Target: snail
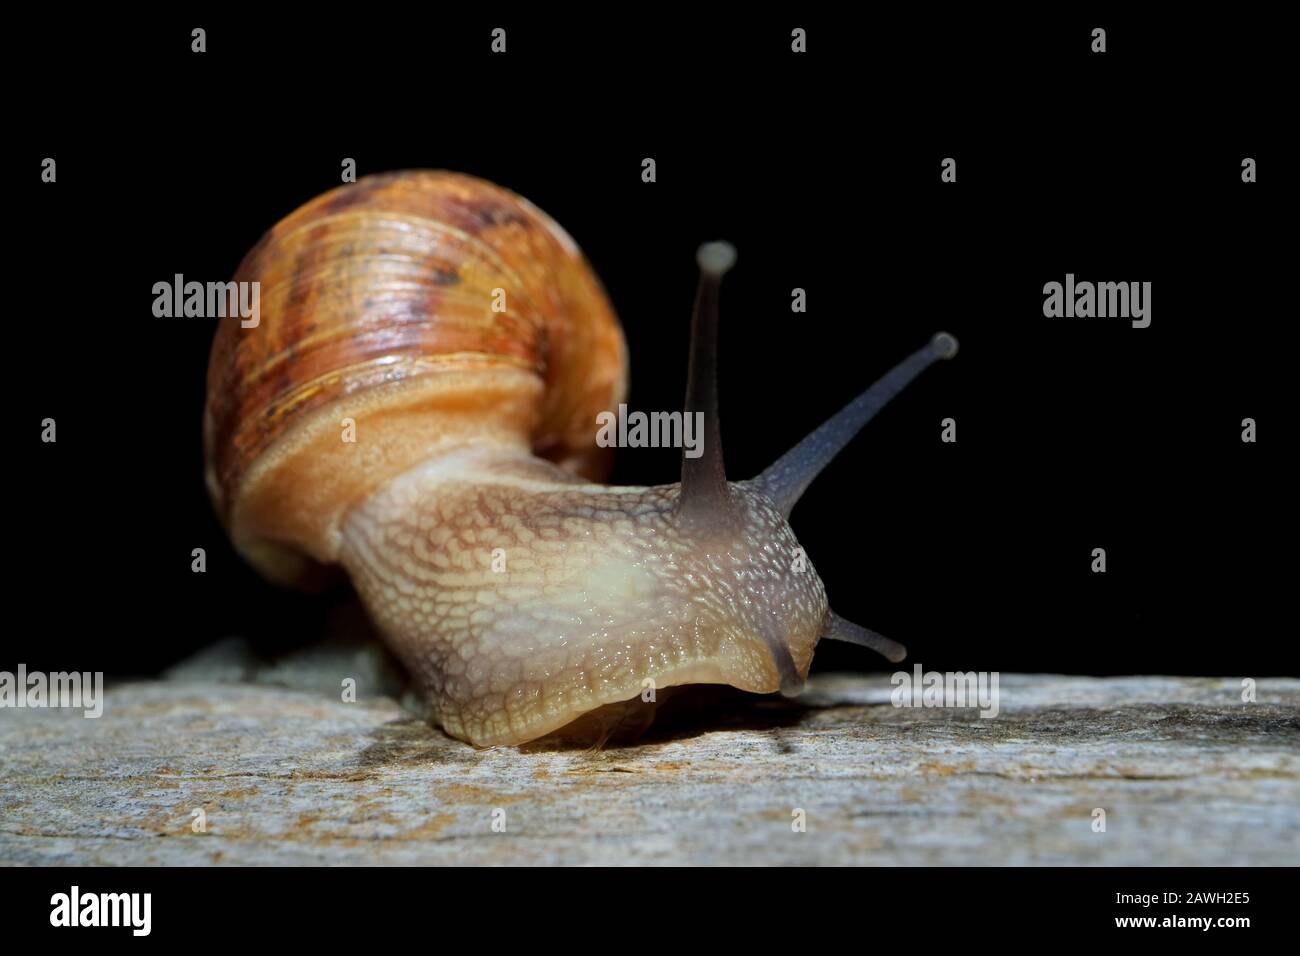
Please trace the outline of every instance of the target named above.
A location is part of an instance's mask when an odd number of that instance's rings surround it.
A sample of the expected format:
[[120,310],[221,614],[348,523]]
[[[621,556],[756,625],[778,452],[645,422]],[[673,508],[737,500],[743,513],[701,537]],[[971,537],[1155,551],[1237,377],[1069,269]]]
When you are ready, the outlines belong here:
[[956,339],[940,332],[758,476],[733,483],[724,474],[715,382],[720,285],[736,254],[726,242],[706,243],[696,255],[701,274],[692,321],[686,413],[703,415],[703,452],[682,458],[681,484],[635,488],[603,485],[612,452],[596,444],[597,418],[624,398],[627,358],[622,331],[607,296],[573,239],[528,200],[480,179],[450,172],[408,171],[367,177],[319,196],[276,224],[243,259],[234,279],[261,284],[261,321],[249,329],[235,317],[219,321],[210,357],[204,418],[205,479],[215,508],[238,553],[273,582],[310,587],[328,579],[327,568],[343,568],[387,643],[425,691],[432,718],[449,734],[478,747],[524,744],[596,714],[627,721],[667,689],[689,684],[728,684],[748,692],[798,694],[820,638],[853,642],[901,661],[903,646],[831,613],[822,583],[800,550],[787,518],[807,486],[880,408],[935,360],[955,355]]

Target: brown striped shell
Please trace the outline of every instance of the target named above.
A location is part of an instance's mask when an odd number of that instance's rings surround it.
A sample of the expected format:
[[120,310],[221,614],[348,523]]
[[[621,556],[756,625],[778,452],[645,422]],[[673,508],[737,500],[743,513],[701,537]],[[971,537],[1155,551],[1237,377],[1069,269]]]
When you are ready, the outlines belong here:
[[[260,283],[260,323],[244,329],[238,317],[221,319],[211,353],[204,424],[206,475],[210,494],[238,549],[264,574],[283,583],[308,583],[320,564],[336,559],[341,516],[380,485],[445,448],[470,442],[523,446],[593,480],[603,477],[609,458],[594,443],[597,413],[617,406],[626,388],[626,351],[621,329],[603,290],[575,243],[556,223],[521,197],[480,179],[441,171],[409,171],[372,176],[323,194],[279,222],[243,259],[234,280]],[[345,418],[355,422],[355,442],[343,441]]]

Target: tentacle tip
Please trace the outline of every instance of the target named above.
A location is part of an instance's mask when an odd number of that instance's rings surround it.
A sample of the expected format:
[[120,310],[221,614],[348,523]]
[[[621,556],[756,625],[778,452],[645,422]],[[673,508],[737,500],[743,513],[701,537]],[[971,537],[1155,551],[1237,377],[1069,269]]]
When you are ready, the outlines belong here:
[[799,696],[803,691],[805,687],[805,682],[797,677],[786,679],[781,680],[780,692],[783,697],[792,698]]
[[702,244],[697,251],[697,263],[702,272],[719,277],[726,273],[735,263],[737,254],[734,245],[724,241],[715,241]]
[[905,647],[898,645],[897,648],[890,650],[883,655],[892,663],[899,663],[906,659],[908,653]]
[[942,331],[935,334],[931,341],[931,347],[937,357],[941,359],[950,359],[958,353],[958,341],[952,334]]

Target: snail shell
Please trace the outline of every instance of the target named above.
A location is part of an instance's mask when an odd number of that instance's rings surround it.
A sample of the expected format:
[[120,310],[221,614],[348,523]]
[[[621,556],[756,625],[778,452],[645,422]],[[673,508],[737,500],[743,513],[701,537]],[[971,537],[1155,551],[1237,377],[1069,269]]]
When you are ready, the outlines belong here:
[[[318,565],[337,560],[340,516],[373,489],[444,446],[474,439],[526,444],[535,454],[594,480],[608,473],[608,450],[595,447],[595,416],[621,402],[626,388],[626,349],[620,326],[601,286],[575,243],[557,224],[525,199],[481,179],[449,172],[417,171],[370,176],[315,198],[278,223],[243,259],[234,280],[260,283],[260,323],[249,329],[233,318],[220,321],[209,364],[204,434],[207,488],[238,550],[269,579],[307,585],[320,578]],[[345,418],[364,439],[350,444],[341,438]]]

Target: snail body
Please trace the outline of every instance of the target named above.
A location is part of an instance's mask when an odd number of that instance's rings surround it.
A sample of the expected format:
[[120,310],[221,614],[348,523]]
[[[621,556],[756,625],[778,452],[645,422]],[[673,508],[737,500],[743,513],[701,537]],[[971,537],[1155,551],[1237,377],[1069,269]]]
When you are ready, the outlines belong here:
[[522,744],[609,708],[635,710],[667,687],[705,683],[729,684],[747,691],[798,693],[820,637],[853,641],[901,660],[902,647],[833,615],[816,571],[797,559],[798,544],[786,519],[805,486],[880,406],[930,363],[954,353],[956,341],[941,333],[751,482],[728,482],[724,476],[714,380],[718,291],[735,253],[723,242],[700,248],[702,279],[694,317],[686,412],[704,414],[703,455],[683,458],[682,483],[656,487],[607,486],[608,450],[596,446],[598,416],[623,400],[627,354],[614,311],[574,242],[545,214],[505,189],[459,174],[419,171],[372,176],[319,197],[277,224],[246,257],[234,279],[261,282],[262,319],[254,329],[223,319],[210,360],[204,428],[208,489],[236,548],[268,578],[310,586],[332,566],[344,568],[386,641],[425,690],[434,719],[450,734],[478,746]]

